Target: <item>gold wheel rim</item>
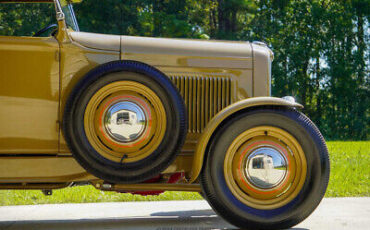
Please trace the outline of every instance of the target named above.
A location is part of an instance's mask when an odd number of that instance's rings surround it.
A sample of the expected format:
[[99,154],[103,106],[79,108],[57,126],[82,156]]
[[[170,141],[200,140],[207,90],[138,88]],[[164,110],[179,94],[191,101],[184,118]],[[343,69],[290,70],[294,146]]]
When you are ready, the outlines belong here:
[[[229,147],[227,151],[224,163],[224,172],[227,185],[236,198],[245,204],[253,208],[266,210],[279,208],[285,205],[294,199],[300,192],[304,184],[307,171],[307,162],[302,148],[296,139],[289,133],[279,128],[268,126],[260,126],[248,130],[239,135],[232,143]],[[271,187],[265,188],[255,183],[248,174],[248,171],[251,167],[247,160],[253,158],[255,153],[263,148],[269,148],[276,151],[287,163],[284,176],[279,178],[278,182]]]
[[[162,141],[164,137],[167,123],[166,118],[166,113],[163,105],[159,97],[148,87],[140,83],[132,81],[117,81],[104,86],[93,95],[87,105],[84,116],[84,127],[86,135],[90,143],[97,152],[103,157],[112,161],[122,163],[129,163],[141,160],[152,154]],[[123,141],[118,139],[113,136],[107,127],[107,113],[115,106],[121,104],[130,104],[140,111],[145,120],[135,121],[144,128],[138,133],[137,137],[129,141]],[[128,125],[128,120],[124,125]]]

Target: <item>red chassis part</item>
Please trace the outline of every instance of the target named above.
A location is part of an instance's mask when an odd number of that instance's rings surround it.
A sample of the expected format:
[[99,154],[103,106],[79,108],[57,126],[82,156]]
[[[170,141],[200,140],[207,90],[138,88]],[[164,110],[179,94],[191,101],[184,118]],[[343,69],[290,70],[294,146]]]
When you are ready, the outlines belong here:
[[[144,196],[151,195],[159,195],[163,193],[165,191],[161,190],[156,190],[158,191],[132,191],[122,192],[125,193],[130,193],[136,195],[140,195]],[[184,172],[179,172],[171,175],[168,180],[167,183],[171,184],[179,182],[180,180],[184,178],[185,174]],[[162,175],[159,175],[155,177],[148,180],[142,183],[155,183],[160,181],[162,177]]]

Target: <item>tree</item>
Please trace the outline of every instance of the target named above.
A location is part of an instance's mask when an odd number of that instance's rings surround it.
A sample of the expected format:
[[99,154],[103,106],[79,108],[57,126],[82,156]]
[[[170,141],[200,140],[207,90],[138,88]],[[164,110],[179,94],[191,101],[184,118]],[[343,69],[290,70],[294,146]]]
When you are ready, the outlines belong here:
[[[276,55],[272,67],[273,96],[292,95],[306,107],[304,111],[317,124],[327,139],[369,139],[370,109],[370,80],[369,76],[370,52],[370,7],[369,0],[347,0],[343,1],[321,0],[160,0],[104,0],[86,0],[82,3],[74,6],[81,30],[102,33],[148,36],[224,39],[248,41],[259,40],[268,43]],[[55,14],[51,5],[43,4],[22,5],[18,4],[0,4],[0,35],[31,35],[36,31],[52,22]]]

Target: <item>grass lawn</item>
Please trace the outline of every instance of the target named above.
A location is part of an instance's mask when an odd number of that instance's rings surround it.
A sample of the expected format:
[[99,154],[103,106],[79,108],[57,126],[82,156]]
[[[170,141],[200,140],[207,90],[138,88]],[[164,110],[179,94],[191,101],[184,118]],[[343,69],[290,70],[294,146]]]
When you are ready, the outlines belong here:
[[370,196],[370,141],[356,142],[327,142],[330,156],[331,172],[328,189],[326,193],[326,197],[349,197]]
[[[370,141],[362,142],[328,142],[331,164],[331,173],[329,187],[325,196],[330,197],[370,196]],[[145,196],[126,194],[121,194],[113,192],[104,192],[97,190],[91,186],[82,186],[80,187],[67,188],[59,190],[54,190],[52,196],[45,196],[39,191],[35,191],[21,190],[17,191],[7,190],[0,190],[0,205],[18,205],[35,204],[58,203],[75,203],[98,202],[140,201],[176,200],[188,200],[203,199],[198,193],[184,192],[166,192],[158,196]]]

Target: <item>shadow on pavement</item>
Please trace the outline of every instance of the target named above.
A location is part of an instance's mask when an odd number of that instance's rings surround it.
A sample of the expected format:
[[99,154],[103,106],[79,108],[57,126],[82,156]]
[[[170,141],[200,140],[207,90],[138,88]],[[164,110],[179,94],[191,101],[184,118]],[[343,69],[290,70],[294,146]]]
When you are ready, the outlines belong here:
[[[25,221],[18,221],[0,222],[0,230],[7,230],[24,229],[31,230],[46,230],[60,229],[67,230],[76,229],[80,230],[89,229],[108,229],[112,230],[121,229],[149,230],[147,229],[164,230],[195,230],[218,229],[237,229],[215,214],[214,210],[195,210],[193,211],[158,212],[156,213],[152,213],[150,217],[147,216],[143,217],[117,218],[95,219],[60,220],[47,220]],[[304,228],[294,228],[291,230],[309,230]]]
[[112,230],[121,229],[125,229],[145,230],[149,229],[164,230],[194,230],[217,229],[234,229],[236,228],[227,223],[216,216],[217,217],[171,217],[173,218],[165,217],[154,217],[150,218],[146,217],[145,218],[135,217],[127,219],[92,219],[70,220],[57,220],[25,221],[3,222],[0,223],[0,230],[7,230],[22,229],[27,230],[44,230],[61,229],[65,230],[74,229],[78,230],[89,229],[108,229]]

